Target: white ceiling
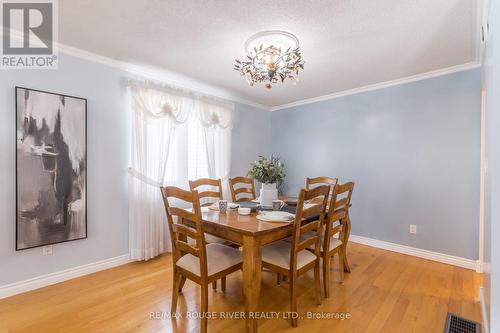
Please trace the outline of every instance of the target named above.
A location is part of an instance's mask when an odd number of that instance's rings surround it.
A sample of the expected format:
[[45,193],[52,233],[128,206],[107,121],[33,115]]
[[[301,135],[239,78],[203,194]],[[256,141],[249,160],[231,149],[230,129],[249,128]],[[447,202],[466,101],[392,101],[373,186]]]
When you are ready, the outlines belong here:
[[[176,72],[229,91],[241,98],[272,107],[307,99],[477,61],[478,57],[478,0],[354,0],[307,1],[287,0],[278,1],[262,0],[247,1],[225,0],[151,0],[147,1],[127,0],[59,0],[59,39],[61,43],[118,60],[135,64],[153,66]],[[270,29],[286,30],[298,36],[306,63],[298,84],[279,84],[268,90],[261,86],[249,88],[246,82],[233,68],[234,59],[244,57],[243,42],[254,33]]]

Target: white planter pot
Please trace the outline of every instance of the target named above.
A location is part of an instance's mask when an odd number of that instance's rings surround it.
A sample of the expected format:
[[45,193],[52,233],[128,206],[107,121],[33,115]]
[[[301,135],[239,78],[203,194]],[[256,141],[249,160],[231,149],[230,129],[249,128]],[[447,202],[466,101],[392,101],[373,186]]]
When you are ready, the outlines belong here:
[[260,196],[259,201],[261,206],[268,208],[271,208],[273,204],[273,200],[277,200],[278,198],[278,193],[276,185],[276,183],[271,183],[273,184],[262,184],[262,186],[260,190]]

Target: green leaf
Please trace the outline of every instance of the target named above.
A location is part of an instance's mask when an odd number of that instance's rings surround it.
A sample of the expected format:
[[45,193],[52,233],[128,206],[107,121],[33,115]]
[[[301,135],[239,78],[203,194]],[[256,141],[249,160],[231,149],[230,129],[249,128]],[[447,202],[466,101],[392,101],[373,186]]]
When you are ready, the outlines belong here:
[[257,160],[251,164],[251,167],[247,175],[252,178],[253,178],[262,183],[280,183],[284,180],[285,176],[285,166],[281,162],[279,158],[272,155],[269,159],[263,156],[259,156]]

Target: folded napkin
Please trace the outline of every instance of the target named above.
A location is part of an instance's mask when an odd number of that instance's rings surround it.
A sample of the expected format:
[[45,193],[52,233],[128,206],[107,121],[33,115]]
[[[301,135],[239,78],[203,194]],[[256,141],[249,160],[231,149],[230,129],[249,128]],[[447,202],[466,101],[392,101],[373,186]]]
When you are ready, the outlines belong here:
[[304,210],[311,208],[311,207],[319,205],[318,203],[304,203],[303,207],[303,211]]

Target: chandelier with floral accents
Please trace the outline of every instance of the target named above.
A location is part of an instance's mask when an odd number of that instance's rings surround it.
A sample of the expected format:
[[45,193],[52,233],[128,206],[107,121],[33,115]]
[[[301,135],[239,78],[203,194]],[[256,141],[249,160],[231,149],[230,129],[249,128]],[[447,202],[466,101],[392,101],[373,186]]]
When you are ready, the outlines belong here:
[[242,61],[238,60],[235,61],[234,69],[241,73],[246,79],[249,85],[253,87],[255,83],[265,83],[266,88],[271,89],[272,85],[279,82],[283,82],[288,79],[295,83],[299,80],[297,77],[300,70],[304,69],[304,65],[297,37],[289,32],[274,30],[260,32],[249,38],[245,43],[244,47],[248,58]]

